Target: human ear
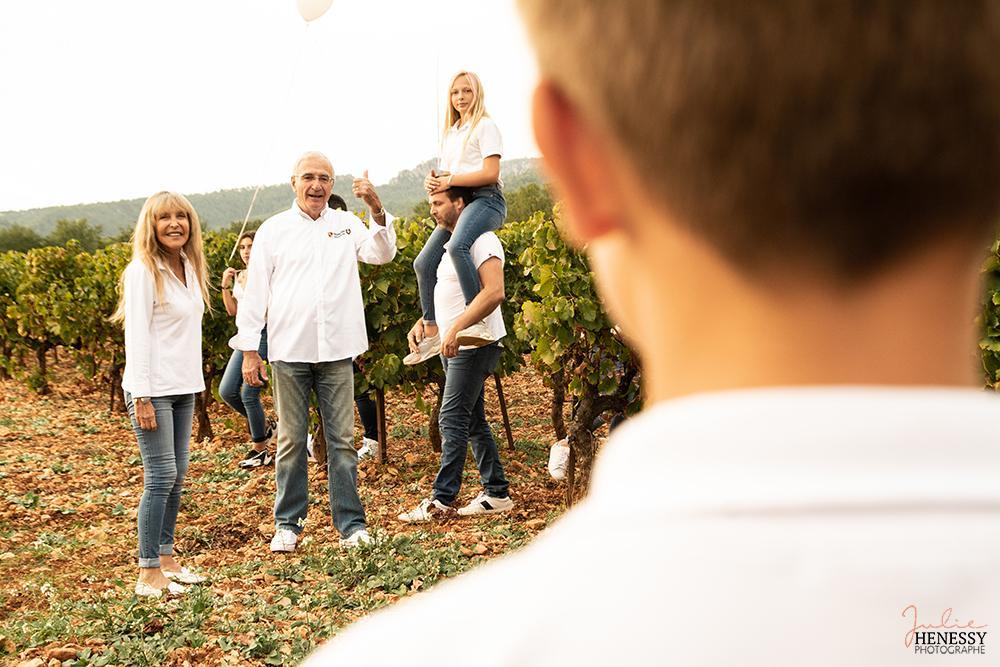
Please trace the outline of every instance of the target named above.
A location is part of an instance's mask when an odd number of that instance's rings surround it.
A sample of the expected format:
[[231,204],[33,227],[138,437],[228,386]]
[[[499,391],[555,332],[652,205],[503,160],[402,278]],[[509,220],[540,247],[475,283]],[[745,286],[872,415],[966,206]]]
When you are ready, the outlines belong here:
[[566,229],[574,242],[581,245],[620,228],[620,212],[623,200],[610,171],[612,162],[601,133],[585,118],[554,82],[544,79],[536,87],[533,99],[533,126],[537,143],[542,153],[546,169],[567,208]]

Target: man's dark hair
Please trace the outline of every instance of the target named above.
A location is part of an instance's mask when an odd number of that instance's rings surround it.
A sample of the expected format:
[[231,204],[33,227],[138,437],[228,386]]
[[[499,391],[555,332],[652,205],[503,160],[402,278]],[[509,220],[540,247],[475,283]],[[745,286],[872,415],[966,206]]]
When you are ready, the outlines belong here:
[[1000,216],[1000,3],[993,0],[638,0],[593,0],[582,7],[574,0],[519,0],[544,76],[556,83],[586,118],[606,131],[641,176],[643,187],[670,215],[748,271],[792,266],[828,276],[844,284],[855,283],[944,239],[986,243]]
[[454,203],[455,201],[460,199],[463,203],[463,205],[467,205],[470,200],[472,191],[470,188],[457,186],[453,186],[444,191],[447,197]]
[[331,209],[338,210],[347,211],[348,209],[346,202],[340,195],[333,193],[332,192],[328,200],[328,205]]

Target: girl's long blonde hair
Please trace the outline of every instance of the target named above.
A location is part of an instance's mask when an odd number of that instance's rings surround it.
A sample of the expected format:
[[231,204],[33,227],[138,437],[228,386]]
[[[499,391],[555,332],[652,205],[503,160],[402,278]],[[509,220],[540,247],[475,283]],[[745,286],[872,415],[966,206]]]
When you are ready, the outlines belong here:
[[[161,213],[182,212],[187,214],[189,225],[189,237],[182,249],[197,278],[206,310],[211,312],[206,263],[199,217],[188,199],[179,193],[161,191],[149,197],[139,213],[135,229],[132,235],[132,261],[140,261],[153,276],[156,300],[162,302],[163,294],[163,280],[156,264],[156,257],[165,262],[166,256],[156,237],[156,222]],[[124,290],[124,271],[119,282],[119,300],[117,308],[111,319],[116,322],[124,322],[125,313]]]
[[481,81],[477,75],[470,71],[460,71],[453,76],[447,90],[446,97],[446,110],[442,135],[442,144],[450,128],[454,127],[460,119],[460,113],[454,107],[451,101],[451,91],[457,79],[462,76],[466,76],[474,93],[474,99],[470,115],[470,129],[466,139],[466,143],[480,120],[484,117],[490,117],[485,108],[484,93]]

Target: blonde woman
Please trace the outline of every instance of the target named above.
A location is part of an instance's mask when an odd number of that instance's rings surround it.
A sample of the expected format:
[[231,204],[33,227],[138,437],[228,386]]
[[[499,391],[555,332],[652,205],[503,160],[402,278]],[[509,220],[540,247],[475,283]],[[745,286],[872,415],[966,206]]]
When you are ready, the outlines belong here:
[[201,349],[202,314],[210,304],[200,225],[196,211],[183,195],[161,191],[147,199],[139,215],[132,241],[132,259],[121,277],[121,296],[114,320],[124,323],[126,358],[122,387],[143,463],[144,486],[138,514],[139,571],[135,594],[142,597],[160,597],[165,591],[176,595],[185,591],[183,584],[201,583],[204,578],[182,567],[173,556],[174,531],[179,508],[183,478],[188,466],[195,393],[204,390]]
[[507,212],[506,203],[501,190],[500,163],[502,152],[502,139],[496,124],[486,112],[483,87],[478,75],[464,70],[454,76],[449,86],[438,170],[432,170],[425,180],[425,188],[430,196],[454,187],[468,191],[465,206],[452,232],[438,225],[414,262],[422,308],[422,316],[415,346],[411,344],[411,353],[404,358],[404,363],[414,365],[439,354],[443,344],[480,346],[495,342],[489,330],[482,321],[463,330],[439,332],[435,317],[434,290],[437,280],[437,270],[443,256],[446,242],[467,306],[482,289],[478,274],[470,252],[471,245],[483,234],[501,227]]

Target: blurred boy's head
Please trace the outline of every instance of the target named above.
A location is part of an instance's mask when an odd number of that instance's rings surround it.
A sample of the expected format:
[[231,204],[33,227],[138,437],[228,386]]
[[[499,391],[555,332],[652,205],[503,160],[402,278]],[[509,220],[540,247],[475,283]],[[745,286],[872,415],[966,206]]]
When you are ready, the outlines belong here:
[[845,384],[966,386],[977,383],[973,319],[980,297],[980,266],[1000,214],[1000,3],[990,0],[947,2],[939,0],[756,0],[748,3],[725,0],[518,0],[539,59],[541,77],[533,101],[535,135],[554,185],[565,205],[564,232],[587,250],[606,309],[641,356],[648,403],[693,393],[753,387]]
[[[752,276],[807,272],[835,286],[852,287],[941,241],[985,245],[1000,215],[1000,3],[988,1],[880,0],[858,3],[839,0],[732,2],[728,0],[595,0],[582,5],[574,0],[518,0],[539,59],[543,82],[536,97],[536,133],[548,166],[570,209],[572,232],[585,242],[609,229],[640,224],[626,213],[627,203],[601,200],[601,185],[631,177],[653,205],[691,235],[705,242],[740,272]],[[580,126],[595,132],[578,142]],[[615,174],[624,164],[629,174]]]

